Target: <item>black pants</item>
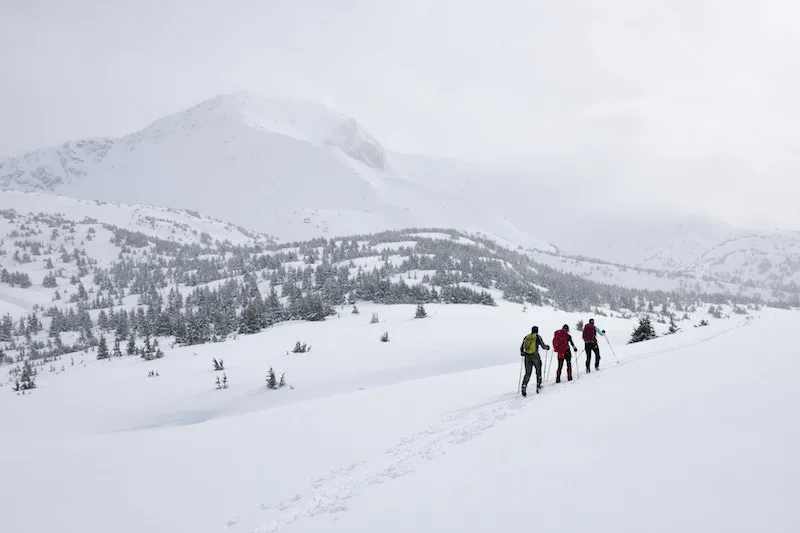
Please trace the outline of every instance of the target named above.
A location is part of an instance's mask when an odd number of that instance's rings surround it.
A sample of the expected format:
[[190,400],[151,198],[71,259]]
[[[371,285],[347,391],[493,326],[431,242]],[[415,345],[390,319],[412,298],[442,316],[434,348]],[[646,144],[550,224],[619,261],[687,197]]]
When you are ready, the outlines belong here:
[[572,380],[571,352],[567,351],[564,358],[558,358],[558,366],[556,376],[556,381],[557,383],[561,381],[561,374],[565,361],[567,368],[567,374],[568,380]]
[[525,375],[522,384],[522,390],[525,391],[529,382],[534,368],[536,369],[536,379],[537,385],[540,385],[542,381],[542,363],[538,352],[533,354],[525,354],[524,358],[525,370]]
[[589,372],[591,368],[591,355],[593,351],[595,354],[595,369],[599,369],[600,359],[600,354],[598,344],[597,342],[585,342],[586,360],[586,368]]

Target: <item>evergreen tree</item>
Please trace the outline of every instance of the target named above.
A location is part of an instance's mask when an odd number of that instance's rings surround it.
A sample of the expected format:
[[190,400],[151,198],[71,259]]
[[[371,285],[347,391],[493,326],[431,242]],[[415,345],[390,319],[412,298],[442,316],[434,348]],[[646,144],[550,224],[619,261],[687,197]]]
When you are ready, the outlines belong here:
[[131,356],[136,354],[135,336],[131,335],[128,338],[127,346],[126,347],[126,351],[127,355]]
[[638,326],[633,331],[629,344],[653,339],[657,337],[649,316],[645,316],[640,318]]
[[418,318],[424,318],[428,316],[423,304],[418,304],[416,308],[415,316],[413,317]]
[[108,348],[105,337],[101,335],[98,346],[97,351],[97,360],[107,359],[110,357]]
[[117,338],[114,343],[114,347],[113,354],[114,357],[122,357],[122,353],[120,344],[120,340]]
[[14,389],[16,392],[30,390],[36,388],[35,378],[37,374],[36,369],[31,364],[29,360],[27,360],[23,363],[23,367],[20,378],[15,381]]
[[668,332],[669,334],[673,334],[677,332],[680,328],[676,324],[674,315],[670,315],[670,319]]
[[270,389],[278,389],[278,381],[275,373],[272,367],[270,367],[266,380],[267,386]]
[[13,321],[10,314],[5,314],[0,325],[0,341],[7,342],[12,342],[14,330]]

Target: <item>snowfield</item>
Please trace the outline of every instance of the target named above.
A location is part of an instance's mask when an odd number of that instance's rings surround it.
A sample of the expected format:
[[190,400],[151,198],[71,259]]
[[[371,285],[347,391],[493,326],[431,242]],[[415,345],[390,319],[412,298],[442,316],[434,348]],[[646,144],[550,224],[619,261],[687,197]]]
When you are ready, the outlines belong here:
[[[543,308],[527,309],[503,301],[499,307],[430,305],[427,319],[413,319],[413,306],[361,306],[358,316],[346,310],[322,323],[287,323],[227,343],[168,349],[163,359],[148,362],[134,356],[106,361],[63,357],[64,372],[40,372],[37,389],[21,397],[4,382],[0,392],[0,463],[6,482],[0,492],[3,531],[86,533],[410,532],[559,531],[572,532],[797,531],[800,524],[791,506],[800,479],[798,410],[800,391],[794,381],[800,360],[779,341],[796,326],[796,313],[765,309],[752,316],[713,321],[705,328],[681,321],[682,332],[627,346],[632,320],[596,318],[614,344],[619,363],[601,340],[602,370],[556,385],[551,371],[541,395],[517,395],[520,363],[518,346],[532,324],[539,324],[548,344],[556,328],[588,318]],[[216,390],[211,358],[223,358],[230,389]],[[287,387],[268,391],[264,379],[269,366],[286,375]],[[309,353],[293,354],[290,350],[298,340],[312,345]],[[370,325],[371,313],[378,312],[382,322]],[[388,330],[390,343],[377,341]]]

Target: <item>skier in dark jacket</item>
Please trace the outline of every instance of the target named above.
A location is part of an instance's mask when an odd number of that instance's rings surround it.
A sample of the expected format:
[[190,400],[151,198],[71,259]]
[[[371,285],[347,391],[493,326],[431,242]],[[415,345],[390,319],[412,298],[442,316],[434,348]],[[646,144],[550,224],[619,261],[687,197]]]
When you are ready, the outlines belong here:
[[583,333],[583,339],[585,344],[586,358],[586,371],[588,374],[591,370],[591,356],[593,351],[595,355],[595,369],[599,371],[600,355],[597,339],[598,334],[602,336],[605,335],[605,330],[601,330],[596,327],[593,318],[584,326]]
[[534,367],[536,369],[537,389],[536,387],[537,394],[541,388],[542,378],[542,364],[539,352],[540,347],[546,350],[551,349],[543,341],[541,336],[538,333],[538,326],[533,326],[530,334],[525,336],[520,347],[520,355],[524,357],[525,375],[522,383],[521,394],[526,397],[526,390]]
[[561,330],[555,331],[553,345],[558,356],[558,366],[556,374],[556,383],[561,383],[561,374],[565,361],[567,368],[567,377],[568,381],[572,381],[572,370],[570,345],[573,350],[578,351],[569,332],[569,327],[566,323]]

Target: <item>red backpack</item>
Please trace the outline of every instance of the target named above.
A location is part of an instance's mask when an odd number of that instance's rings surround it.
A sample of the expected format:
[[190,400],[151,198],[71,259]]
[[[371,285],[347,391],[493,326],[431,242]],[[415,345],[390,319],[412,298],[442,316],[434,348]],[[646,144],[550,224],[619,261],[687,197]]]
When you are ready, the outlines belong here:
[[584,327],[583,332],[583,340],[586,342],[596,342],[596,336],[595,325],[587,323]]
[[553,344],[553,348],[556,353],[565,353],[568,349],[568,331],[563,329],[559,329],[554,333]]

